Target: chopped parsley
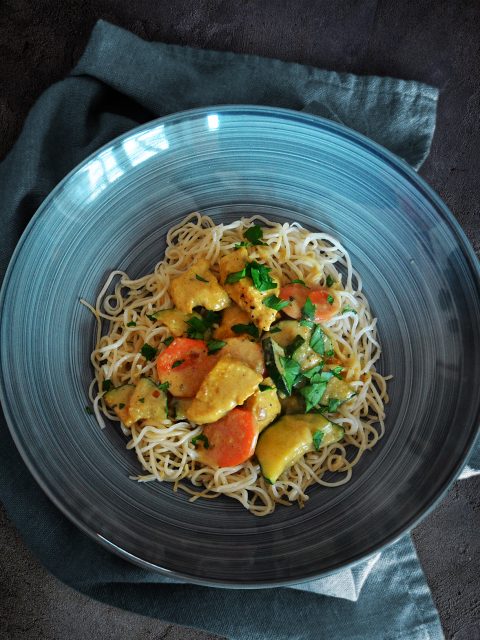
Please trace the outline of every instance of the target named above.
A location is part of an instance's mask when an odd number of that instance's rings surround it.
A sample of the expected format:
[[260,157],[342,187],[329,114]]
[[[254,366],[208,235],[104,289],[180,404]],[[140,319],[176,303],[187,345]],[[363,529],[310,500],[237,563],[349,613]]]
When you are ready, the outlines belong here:
[[200,434],[192,438],[191,442],[195,447],[197,443],[198,442],[200,441],[203,442],[204,449],[208,449],[210,445],[207,437],[203,434]]
[[85,408],[85,412],[90,415],[94,414],[94,413],[93,409],[89,406],[86,406]]
[[141,403],[144,403],[145,402],[145,398],[143,397],[141,398],[140,398],[137,400]]
[[313,321],[304,319],[301,319],[299,323],[301,326],[305,326],[311,329],[315,326],[315,323]]
[[263,232],[262,228],[258,225],[254,225],[246,230],[243,235],[252,245],[267,245],[263,240]]
[[331,413],[335,413],[340,405],[342,404],[343,400],[334,398],[330,398],[328,402],[328,412]]
[[299,279],[295,279],[291,281],[290,284],[298,284],[302,285],[306,287],[307,286],[303,280]]
[[343,368],[343,367],[339,365],[331,369],[332,374],[337,378],[341,380],[343,379],[341,375]]
[[163,344],[168,347],[172,342],[173,342],[174,338],[173,336],[168,336],[164,341],[163,339]]
[[270,334],[281,332],[281,328],[277,326],[273,326],[269,331]]
[[197,280],[204,283],[206,283],[210,282],[198,274],[195,274],[195,276],[196,280]]
[[275,295],[276,294],[272,294],[263,299],[263,304],[269,308],[279,311],[289,305],[291,303],[287,300],[282,300]]
[[146,316],[151,322],[155,322],[157,321],[157,317],[154,315],[152,315],[146,314]]
[[232,325],[231,329],[236,333],[239,334],[245,333],[255,338],[259,338],[260,335],[259,330],[252,322],[248,324],[238,324]]
[[187,333],[188,337],[195,339],[205,339],[205,334],[219,319],[219,314],[208,310],[203,317],[193,316],[186,321],[188,328]]
[[329,274],[326,279],[326,283],[327,287],[331,287],[334,283],[335,282],[331,276]]
[[289,395],[291,394],[293,386],[298,380],[300,376],[301,372],[301,368],[299,363],[292,359],[287,357],[280,356],[280,361],[283,368],[282,377],[285,383],[286,388]]
[[330,294],[327,296],[327,300],[328,304],[332,305],[334,302],[334,297]]
[[353,312],[351,313],[357,314],[357,311],[349,306],[345,306],[342,310],[342,314],[348,313],[349,312]]
[[291,357],[305,342],[304,338],[302,337],[303,336],[297,335],[293,341],[293,342],[286,346],[284,350],[285,350],[285,354],[287,357]]
[[156,357],[157,353],[157,349],[147,343],[145,343],[142,347],[140,352],[141,354],[146,360],[150,361],[154,359]]
[[259,391],[262,392],[270,390],[274,390],[275,388],[275,387],[268,385],[263,384],[259,384]]
[[132,321],[128,322],[126,326],[129,327],[134,327],[136,326],[136,322]]
[[325,392],[327,386],[327,382],[320,382],[308,385],[300,389],[301,395],[305,398],[306,404],[306,411],[307,413],[313,408],[318,405],[322,397]]
[[228,344],[224,341],[218,340],[209,340],[211,341],[207,342],[208,354],[211,354],[216,352]]
[[111,380],[109,379],[107,379],[103,381],[102,386],[103,391],[108,392],[113,386],[113,384]]
[[125,406],[125,403],[120,403],[118,406],[120,410],[125,408],[126,404]]
[[311,297],[307,297],[306,301],[301,311],[302,311],[302,318],[306,320],[312,321],[315,319],[315,315],[316,307],[312,302],[310,298]]
[[275,289],[277,287],[277,283],[272,280],[269,274],[271,269],[260,263],[254,261],[247,264],[242,270],[228,274],[228,275],[225,281],[228,284],[233,284],[238,282],[245,277],[251,278],[256,289],[260,291],[267,291],[271,289]]
[[167,391],[169,387],[169,382],[167,381],[163,383],[157,385],[158,389],[162,391]]
[[313,434],[313,443],[315,450],[319,451],[324,434],[322,430],[320,429]]
[[325,351],[324,333],[320,325],[316,325],[314,330],[310,339],[310,346],[314,351],[320,355],[323,355]]
[[172,365],[172,369],[177,367],[184,363],[186,361],[183,359],[182,359],[175,361]]
[[313,378],[316,375],[320,374],[322,371],[323,366],[323,362],[318,365],[308,370],[303,372],[303,376],[309,379]]
[[237,249],[244,247],[246,247],[250,246],[250,243],[248,242],[243,241],[234,245],[234,248]]

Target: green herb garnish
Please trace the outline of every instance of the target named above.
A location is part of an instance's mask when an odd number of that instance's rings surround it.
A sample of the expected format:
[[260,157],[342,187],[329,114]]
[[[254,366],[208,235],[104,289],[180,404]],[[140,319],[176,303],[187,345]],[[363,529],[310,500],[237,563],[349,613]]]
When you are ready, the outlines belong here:
[[324,434],[322,430],[317,430],[313,435],[313,443],[315,450],[319,451]]
[[303,372],[303,376],[309,379],[313,378],[316,375],[321,373],[323,368],[324,363],[322,361],[321,363],[314,367],[308,370]]
[[330,398],[328,402],[328,412],[331,413],[335,413],[340,405],[341,405],[343,401],[339,399],[334,398]]
[[349,312],[353,312],[351,313],[357,314],[357,311],[349,306],[345,306],[342,310],[342,314],[348,313]]
[[158,389],[162,391],[167,391],[169,387],[169,382],[167,381],[163,383],[157,385]]
[[206,283],[210,282],[198,274],[195,274],[195,276],[196,280],[197,280],[204,283]]
[[231,329],[236,333],[239,334],[245,333],[253,337],[258,339],[260,334],[259,333],[259,329],[252,323],[247,324],[238,324],[232,325]]
[[93,415],[94,413],[93,409],[89,406],[86,406],[85,408],[85,412],[90,415]]
[[232,284],[236,283],[247,276],[247,269],[245,268],[240,271],[235,272],[228,274],[225,280],[226,285],[227,284]]
[[327,297],[327,301],[331,306],[334,302],[334,298],[330,293]]
[[184,363],[186,361],[183,359],[175,361],[172,365],[172,369],[177,367]]
[[152,322],[156,322],[157,320],[156,316],[154,315],[152,315],[146,314],[146,317]]
[[269,390],[274,390],[275,388],[275,387],[263,384],[259,384],[258,387],[259,387],[259,391],[262,392]]
[[126,404],[125,406],[125,403],[121,403],[118,405],[120,410],[125,408]]
[[337,378],[341,380],[343,379],[341,375],[343,368],[343,367],[339,365],[331,369],[332,374]]
[[250,246],[250,243],[248,242],[243,241],[234,245],[234,248],[237,249],[244,247],[246,247]]
[[211,341],[207,342],[208,354],[211,354],[217,352],[227,344],[226,342],[219,340],[209,340]]
[[290,301],[286,300],[282,300],[275,295],[276,294],[272,294],[263,299],[263,304],[269,308],[279,311],[289,305]]
[[331,276],[329,274],[326,279],[326,283],[327,287],[331,287],[334,283],[335,282]]
[[311,329],[314,328],[315,324],[313,321],[307,320],[305,319],[301,319],[299,323],[301,326],[305,326]]
[[258,225],[254,225],[246,230],[243,235],[252,245],[266,245],[266,243],[262,241],[263,237],[263,232],[262,228]]
[[283,368],[282,377],[285,383],[285,386],[289,395],[291,395],[292,390],[293,386],[298,380],[300,376],[301,370],[300,364],[291,358],[280,356],[280,361]]
[[103,391],[108,392],[113,386],[113,384],[111,380],[109,379],[107,379],[103,381],[102,386]]
[[270,334],[281,332],[281,328],[277,326],[273,326],[269,331]]
[[145,402],[145,398],[139,398],[138,400],[140,403],[144,403]]
[[143,357],[147,360],[149,361],[153,360],[156,356],[158,350],[154,347],[150,345],[146,342],[142,347],[140,352]]
[[126,326],[129,327],[134,327],[136,326],[136,322],[132,321],[128,322]]
[[297,335],[293,341],[293,342],[286,346],[284,350],[287,357],[292,357],[295,352],[305,343],[305,341],[303,337],[299,335]]
[[206,333],[219,319],[218,313],[210,311],[207,311],[203,317],[193,316],[186,321],[188,328],[187,333],[188,337],[195,339],[204,339]]
[[301,395],[305,398],[306,404],[306,411],[307,413],[314,407],[319,404],[322,397],[325,392],[327,384],[326,382],[318,382],[320,383],[311,384],[304,387],[300,389]]
[[204,434],[200,434],[191,439],[191,443],[195,446],[197,442],[202,441],[205,449],[208,449],[210,445],[209,444],[208,438]]
[[320,355],[324,355],[325,349],[324,337],[324,333],[320,325],[316,325],[314,330],[310,339],[310,345],[313,350]]
[[163,344],[168,347],[172,342],[173,342],[174,338],[173,336],[168,336],[164,341],[163,339]]
[[290,284],[300,284],[306,287],[307,286],[303,280],[299,279],[295,279],[291,281]]
[[302,318],[307,320],[312,321],[315,319],[315,315],[316,307],[312,302],[308,296],[306,300],[306,301],[301,311],[302,311]]

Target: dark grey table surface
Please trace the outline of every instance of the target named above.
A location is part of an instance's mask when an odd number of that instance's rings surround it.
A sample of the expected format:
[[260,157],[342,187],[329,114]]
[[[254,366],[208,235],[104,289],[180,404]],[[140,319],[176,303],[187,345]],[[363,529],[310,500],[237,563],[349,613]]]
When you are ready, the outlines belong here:
[[[124,27],[147,39],[207,48],[263,55],[339,71],[393,76],[427,82],[441,88],[437,126],[430,155],[420,173],[449,205],[478,253],[480,249],[479,177],[480,169],[480,1],[376,0],[333,2],[310,0],[135,0],[0,0],[0,160],[14,143],[29,108],[44,89],[67,74],[82,53],[94,22],[101,17]],[[204,640],[218,637],[120,611],[82,596],[50,577],[23,544],[4,511],[0,511],[0,640],[109,638]],[[413,531],[414,540],[440,615],[446,638],[458,640],[480,640],[480,476],[456,484],[441,505]]]

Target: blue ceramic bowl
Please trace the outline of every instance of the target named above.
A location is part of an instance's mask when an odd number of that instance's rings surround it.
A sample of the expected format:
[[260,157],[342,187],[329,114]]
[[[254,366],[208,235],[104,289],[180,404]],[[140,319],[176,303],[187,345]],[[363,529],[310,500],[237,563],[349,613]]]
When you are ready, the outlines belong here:
[[[12,435],[31,472],[56,505],[86,533],[128,559],[199,582],[239,586],[285,584],[319,576],[368,556],[412,527],[445,492],[458,473],[473,441],[478,422],[480,397],[480,307],[478,263],[458,224],[441,200],[403,161],[359,134],[326,120],[284,110],[247,107],[222,107],[190,111],[154,121],[119,138],[90,157],[63,180],[40,207],[15,252],[2,290],[1,347],[1,397]],[[195,209],[226,222],[256,212],[280,221],[292,221],[333,234],[345,245],[364,281],[364,288],[376,316],[383,348],[382,372],[393,374],[384,440],[355,467],[352,481],[338,489],[312,488],[306,508],[278,508],[273,515],[256,519],[235,502],[224,499],[189,503],[186,494],[173,492],[170,483],[138,484],[128,478],[140,471],[134,454],[125,450],[125,438],[113,424],[102,431],[85,411],[88,385],[92,377],[89,356],[94,340],[94,320],[78,299],[94,300],[109,271],[120,267],[134,277],[150,272],[163,253],[166,230]]]

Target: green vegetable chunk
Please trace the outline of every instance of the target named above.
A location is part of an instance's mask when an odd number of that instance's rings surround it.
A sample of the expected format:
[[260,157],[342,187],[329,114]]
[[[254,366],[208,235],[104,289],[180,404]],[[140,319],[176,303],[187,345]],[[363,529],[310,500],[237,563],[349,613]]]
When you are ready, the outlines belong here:
[[135,389],[129,400],[128,407],[128,413],[132,423],[143,419],[149,424],[153,426],[162,426],[163,421],[167,419],[167,403],[165,393],[150,378],[141,378],[135,387]]

